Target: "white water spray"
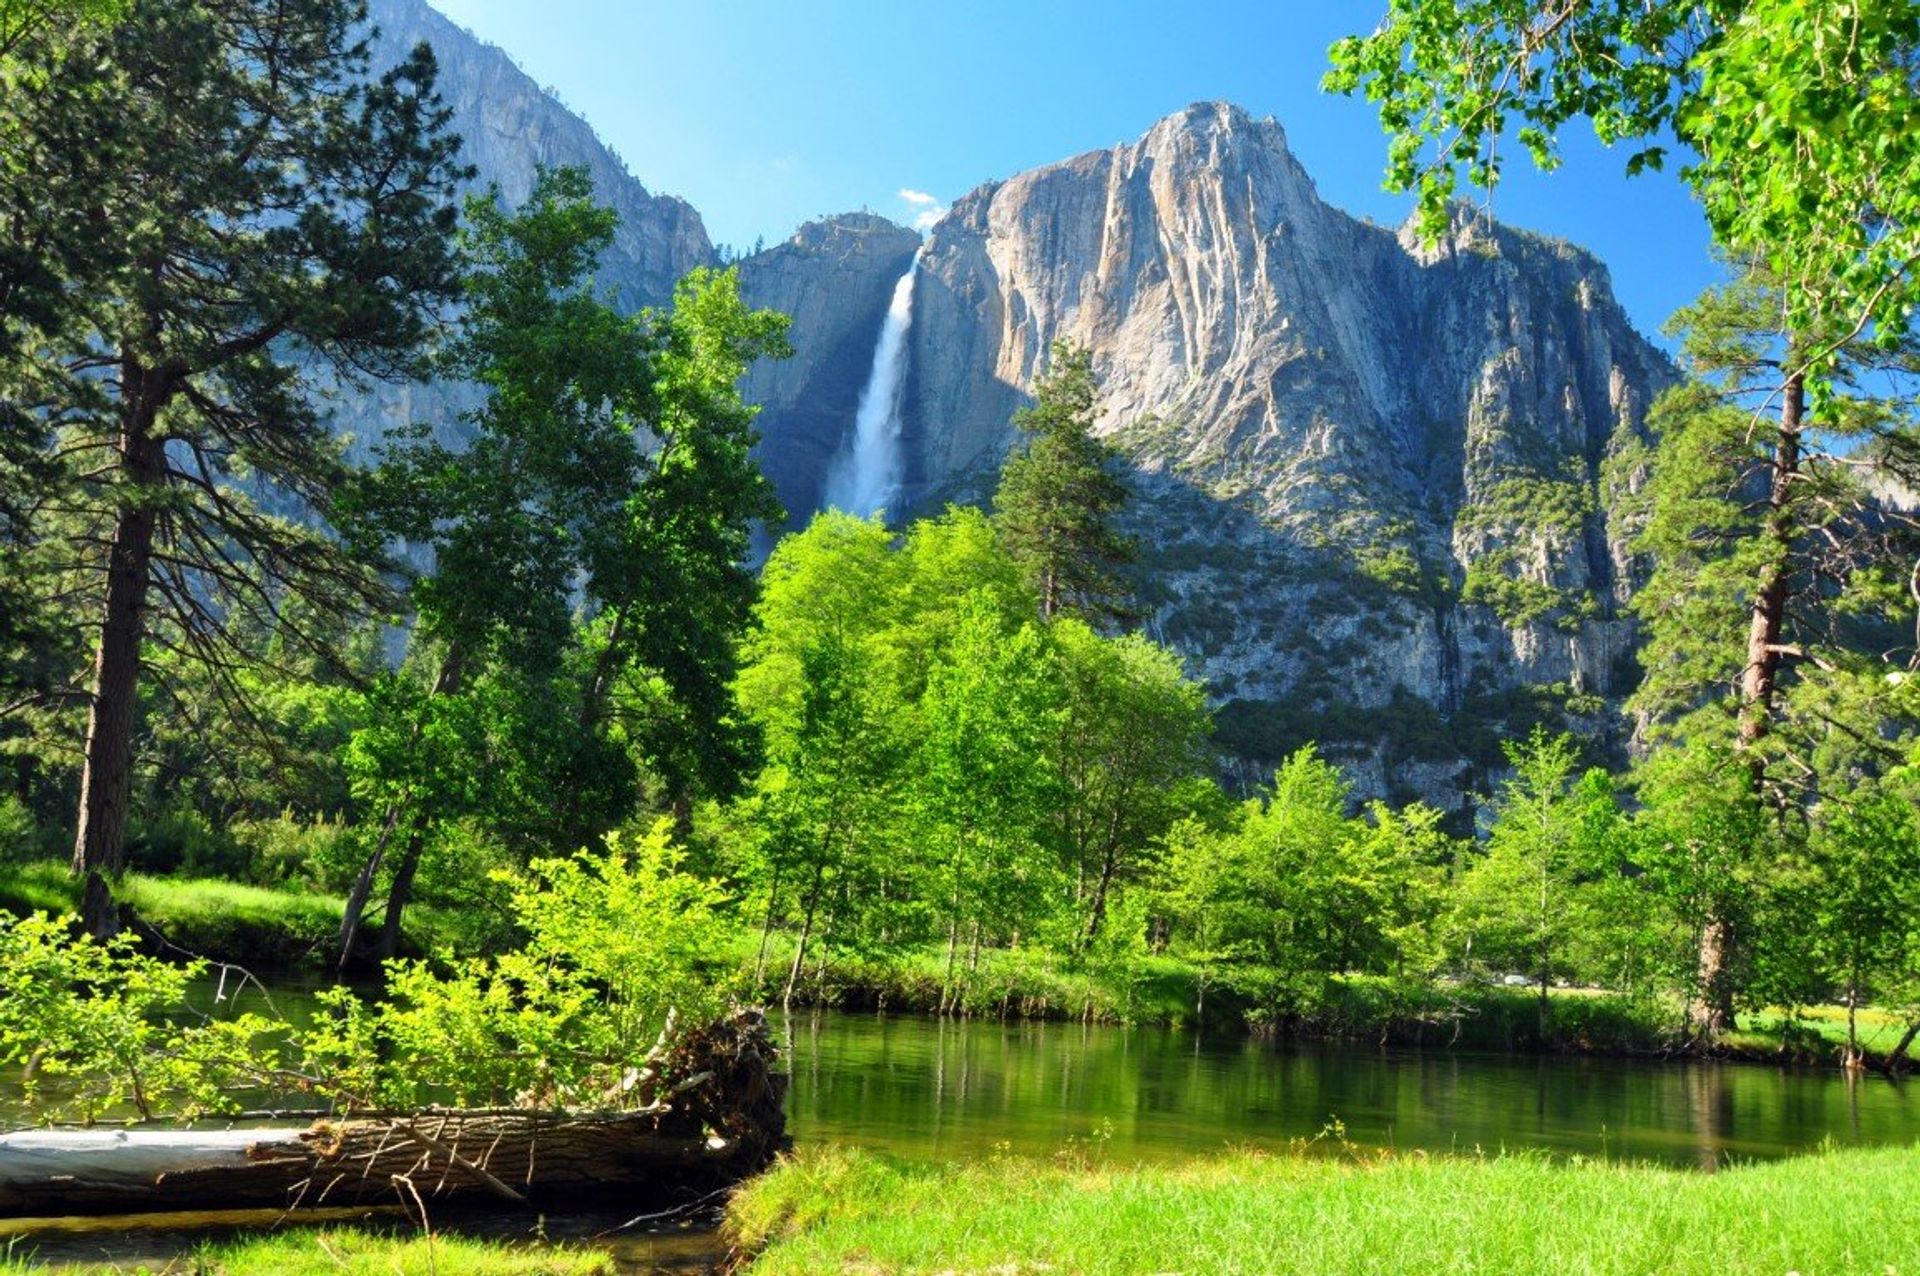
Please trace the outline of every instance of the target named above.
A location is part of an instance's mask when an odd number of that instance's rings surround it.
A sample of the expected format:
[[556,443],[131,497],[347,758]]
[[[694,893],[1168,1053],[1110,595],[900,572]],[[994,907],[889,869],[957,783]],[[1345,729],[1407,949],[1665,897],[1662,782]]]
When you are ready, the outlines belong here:
[[900,483],[900,399],[906,364],[906,338],[911,324],[913,295],[919,253],[896,284],[877,340],[870,374],[858,403],[853,435],[835,456],[825,484],[824,505],[866,518],[885,508]]

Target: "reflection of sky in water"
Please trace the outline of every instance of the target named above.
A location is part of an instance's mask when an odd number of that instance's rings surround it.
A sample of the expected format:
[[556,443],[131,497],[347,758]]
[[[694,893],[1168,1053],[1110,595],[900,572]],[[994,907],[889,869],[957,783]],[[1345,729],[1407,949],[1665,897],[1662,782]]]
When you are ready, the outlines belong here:
[[1709,1165],[1810,1151],[1821,1143],[1908,1144],[1920,1138],[1920,1097],[1874,1076],[1850,1086],[1840,1074],[1768,1067],[1289,1046],[1163,1030],[799,1013],[792,1017],[791,1127],[797,1141],[854,1141],[915,1158],[960,1159],[989,1155],[1002,1143],[1015,1153],[1048,1154],[1090,1139],[1117,1161],[1179,1158],[1235,1146],[1279,1149],[1315,1136],[1337,1119],[1354,1144],[1448,1151],[1519,1149]]

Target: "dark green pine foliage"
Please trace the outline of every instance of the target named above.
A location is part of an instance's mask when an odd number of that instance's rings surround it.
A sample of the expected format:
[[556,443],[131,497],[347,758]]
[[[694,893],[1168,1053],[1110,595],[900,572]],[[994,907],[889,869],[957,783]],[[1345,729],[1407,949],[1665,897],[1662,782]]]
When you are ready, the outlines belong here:
[[[1632,702],[1653,748],[1637,769],[1651,837],[1642,858],[1650,880],[1700,921],[1702,956],[1692,979],[1701,1030],[1717,1033],[1731,1020],[1733,988],[1765,974],[1763,942],[1787,913],[1808,913],[1777,892],[1808,844],[1831,844],[1821,830],[1858,804],[1899,792],[1920,725],[1915,683],[1914,608],[1920,589],[1920,522],[1905,495],[1920,479],[1920,440],[1906,395],[1916,363],[1910,340],[1885,348],[1842,331],[1782,337],[1782,284],[1762,268],[1748,266],[1675,317],[1692,380],[1663,397],[1650,418],[1659,438],[1650,456],[1621,458],[1649,472],[1638,493],[1639,549],[1653,567],[1634,604],[1644,624],[1644,679]],[[1830,349],[1828,394],[1810,403],[1798,378],[1780,379],[1815,345]]]
[[1127,589],[1117,573],[1136,556],[1133,540],[1114,529],[1113,517],[1129,497],[1127,485],[1116,472],[1116,453],[1091,435],[1098,393],[1090,352],[1062,340],[1053,346],[1049,368],[1037,381],[1034,404],[1016,413],[1013,424],[1029,437],[1026,448],[1006,459],[994,501],[999,533],[1038,594],[1043,618],[1071,612],[1092,619],[1119,619],[1126,614]]
[[[315,367],[332,382],[408,374],[437,309],[455,293],[450,194],[464,176],[434,88],[435,63],[425,47],[370,81],[359,0],[139,0],[110,25],[71,39],[73,46],[40,60],[37,91],[8,94],[0,109],[0,134],[23,155],[65,156],[54,192],[75,206],[24,224],[56,249],[84,222],[84,286],[63,299],[56,327],[4,366],[0,394],[54,439],[60,466],[54,493],[30,510],[36,537],[68,550],[64,562],[41,565],[93,645],[92,667],[71,688],[89,706],[73,865],[86,880],[85,919],[97,934],[115,927],[108,880],[122,869],[143,668],[158,649],[180,654],[196,677],[237,696],[241,617],[302,641],[284,603],[294,597],[320,615],[377,605],[385,592],[368,556],[353,553],[329,528],[344,474],[341,442],[316,410]],[[13,162],[0,166],[0,211],[29,205],[39,175]]]

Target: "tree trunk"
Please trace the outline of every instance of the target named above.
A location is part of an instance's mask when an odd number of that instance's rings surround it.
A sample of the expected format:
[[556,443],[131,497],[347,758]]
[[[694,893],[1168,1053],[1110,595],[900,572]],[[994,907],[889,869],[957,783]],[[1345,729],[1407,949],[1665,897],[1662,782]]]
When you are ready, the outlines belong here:
[[123,372],[135,399],[123,407],[117,467],[127,489],[114,528],[109,554],[105,595],[88,716],[72,873],[84,880],[81,920],[95,938],[109,938],[119,927],[107,878],[117,878],[125,867],[125,834],[131,785],[132,741],[137,709],[139,667],[157,509],[154,500],[164,479],[164,443],[153,437],[151,428],[159,403],[153,376],[130,366]]
[[1094,887],[1090,914],[1081,941],[1082,952],[1090,947],[1096,939],[1103,924],[1108,894],[1116,872],[1117,858],[1116,849],[1110,845],[1105,850],[1101,871]]
[[1885,1068],[1890,1075],[1896,1076],[1902,1071],[1905,1057],[1909,1048],[1920,1033],[1920,1018],[1910,1023],[1900,1039],[1886,1057]]
[[338,953],[336,961],[336,977],[343,977],[353,959],[360,926],[385,854],[402,814],[402,804],[397,803],[388,810],[375,846],[364,862],[346,901],[338,941]]
[[757,998],[765,976],[765,970],[769,941],[778,898],[780,882],[780,869],[776,866],[769,887],[769,897],[763,923],[756,960],[753,987]]
[[425,844],[425,833],[416,826],[411,832],[389,888],[380,934],[376,947],[375,957],[382,965],[398,955],[401,923],[411,892]]
[[1703,925],[1700,938],[1696,990],[1688,1009],[1690,1024],[1701,1038],[1712,1041],[1730,1029],[1733,1023],[1732,994],[1727,967],[1727,951],[1731,941],[1731,926],[1723,919],[1711,916]]
[[[1742,673],[1738,740],[1741,750],[1749,750],[1771,730],[1791,583],[1789,556],[1793,534],[1794,487],[1799,481],[1805,393],[1804,377],[1797,371],[1790,374],[1783,388],[1781,413],[1770,468],[1766,532],[1776,554],[1757,583],[1750,611],[1745,663]],[[1727,971],[1734,939],[1731,923],[1717,903],[1710,904],[1702,925],[1698,961],[1698,996],[1689,1013],[1694,1028],[1710,1041],[1728,1029],[1732,1021],[1731,989]],[[1766,777],[1764,759],[1750,751],[1748,763],[1757,797],[1762,796]],[[1797,361],[1797,353],[1790,348],[1786,363],[1791,369]]]
[[808,893],[801,930],[783,994],[782,1003],[783,1010],[789,1010],[803,965],[807,944],[809,940],[823,880],[825,863],[823,859],[816,864],[816,870]]
[[938,1011],[943,1016],[949,1013],[949,1000],[954,1000],[953,991],[953,983],[958,942],[959,919],[956,911],[949,921],[943,979]]
[[1850,1073],[1857,1073],[1864,1070],[1865,1059],[1858,1045],[1857,1016],[1859,993],[1858,984],[1850,980],[1846,991],[1847,1023],[1847,1043],[1843,1060],[1843,1069]]
[[[1782,652],[1781,647],[1791,583],[1788,556],[1793,536],[1792,506],[1801,463],[1801,439],[1804,421],[1804,380],[1797,372],[1784,385],[1781,415],[1771,464],[1766,528],[1776,556],[1763,572],[1750,607],[1749,635],[1741,683],[1740,743],[1745,748],[1765,736],[1770,729]],[[1755,760],[1756,778],[1761,764]]]
[[585,1200],[631,1205],[667,1201],[731,1184],[763,1167],[787,1145],[782,1108],[786,1077],[775,1070],[775,1052],[759,1012],[745,1012],[696,1034],[676,1052],[675,1078],[649,1108],[622,1113],[436,1110],[320,1120],[305,1128],[217,1130],[36,1130],[0,1135],[0,1214],[11,1216],[123,1213],[255,1205],[290,1208],[430,1198],[576,1208]]
[[[344,907],[335,974],[343,976],[355,957],[355,948],[380,867],[393,836],[412,803],[413,795],[410,786],[388,809],[382,823],[381,835],[358,875]],[[410,832],[405,855],[390,889],[378,950],[383,960],[397,952],[398,928],[424,846],[424,833],[419,828]],[[457,692],[464,669],[465,654],[457,643],[450,644],[428,699]],[[417,746],[425,724],[416,718],[410,733],[410,744]]]

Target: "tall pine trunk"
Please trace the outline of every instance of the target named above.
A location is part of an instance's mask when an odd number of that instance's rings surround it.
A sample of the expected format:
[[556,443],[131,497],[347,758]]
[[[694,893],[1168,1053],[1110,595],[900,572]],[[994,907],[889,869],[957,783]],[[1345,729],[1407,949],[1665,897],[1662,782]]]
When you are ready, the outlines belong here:
[[[1783,385],[1781,411],[1770,464],[1765,535],[1774,554],[1757,583],[1749,611],[1749,629],[1740,686],[1739,747],[1750,754],[1748,763],[1757,797],[1765,778],[1765,762],[1752,748],[1771,731],[1780,669],[1782,664],[1787,606],[1792,590],[1790,558],[1795,525],[1793,505],[1800,472],[1805,400],[1804,375],[1792,370]],[[1697,990],[1688,1011],[1691,1024],[1700,1035],[1710,1040],[1729,1030],[1733,1025],[1732,984],[1728,971],[1737,937],[1731,920],[1716,899],[1702,919],[1697,967]],[[1785,366],[1794,370],[1800,356],[1790,347]]]
[[163,394],[157,378],[128,362],[124,367],[125,391],[132,399],[123,407],[116,465],[124,490],[112,535],[87,726],[72,873],[83,880],[82,922],[89,933],[104,940],[119,929],[109,880],[125,869],[125,835],[130,795],[139,670],[159,489],[164,479],[164,444],[152,432]]

